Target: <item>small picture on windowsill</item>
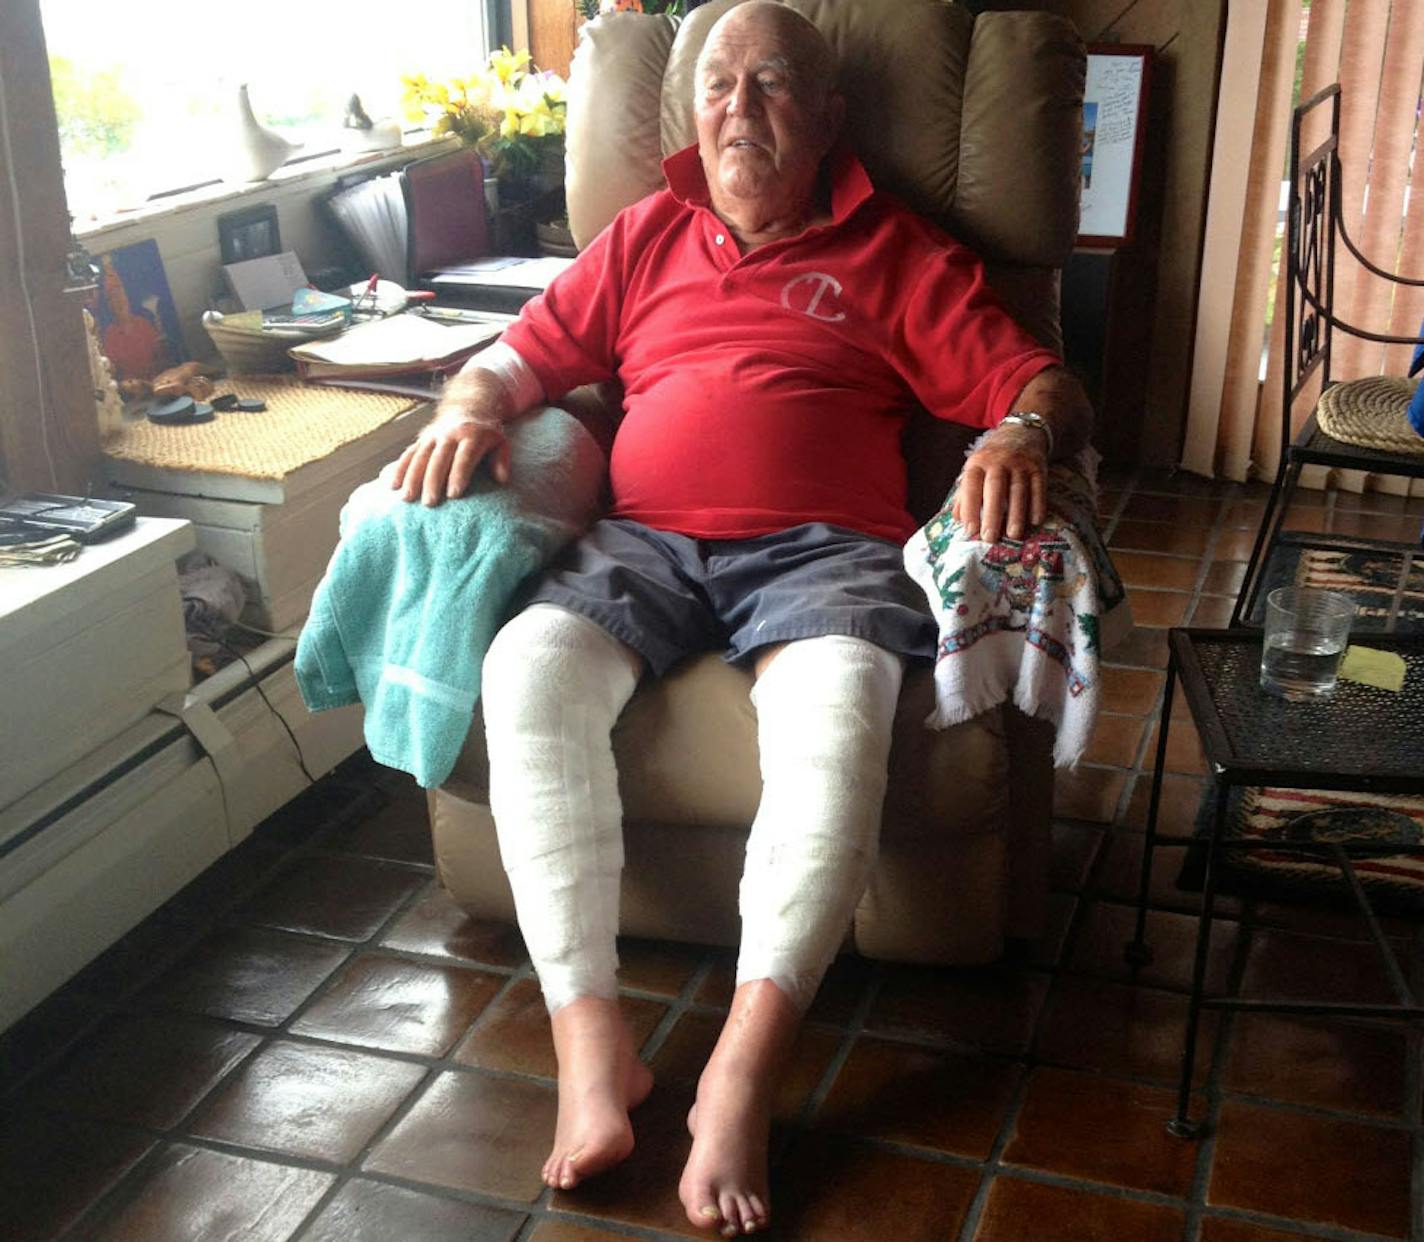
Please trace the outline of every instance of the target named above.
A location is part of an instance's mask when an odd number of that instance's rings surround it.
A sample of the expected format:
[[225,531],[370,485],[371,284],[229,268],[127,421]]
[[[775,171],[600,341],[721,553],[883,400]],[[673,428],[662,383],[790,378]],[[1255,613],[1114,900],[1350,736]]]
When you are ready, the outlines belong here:
[[217,222],[222,263],[227,264],[275,255],[282,252],[276,205],[265,204],[220,215]]

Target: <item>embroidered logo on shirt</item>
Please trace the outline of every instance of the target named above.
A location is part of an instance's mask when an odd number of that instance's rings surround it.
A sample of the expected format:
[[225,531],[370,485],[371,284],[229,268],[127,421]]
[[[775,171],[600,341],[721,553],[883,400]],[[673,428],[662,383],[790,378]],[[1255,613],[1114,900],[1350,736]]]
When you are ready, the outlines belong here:
[[839,322],[846,318],[845,312],[834,309],[834,302],[827,303],[828,293],[832,299],[842,294],[842,285],[833,277],[823,272],[807,272],[788,281],[783,287],[781,294],[781,303],[786,309],[798,311],[810,317],[827,322]]

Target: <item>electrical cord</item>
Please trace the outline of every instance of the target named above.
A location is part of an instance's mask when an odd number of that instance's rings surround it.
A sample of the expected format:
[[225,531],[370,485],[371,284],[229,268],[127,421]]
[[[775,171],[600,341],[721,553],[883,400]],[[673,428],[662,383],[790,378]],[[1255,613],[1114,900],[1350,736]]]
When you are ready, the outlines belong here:
[[242,629],[247,632],[271,639],[276,639],[291,642],[295,644],[297,640],[293,634],[279,633],[262,629],[239,620],[231,622],[231,626]]
[[[300,769],[310,785],[316,785],[316,779],[307,767],[303,750],[291,726],[269,698],[256,672],[244,653],[224,638],[217,638],[220,647],[242,662],[251,677],[253,685],[269,710],[286,732],[294,748]],[[251,628],[243,625],[244,629]]]

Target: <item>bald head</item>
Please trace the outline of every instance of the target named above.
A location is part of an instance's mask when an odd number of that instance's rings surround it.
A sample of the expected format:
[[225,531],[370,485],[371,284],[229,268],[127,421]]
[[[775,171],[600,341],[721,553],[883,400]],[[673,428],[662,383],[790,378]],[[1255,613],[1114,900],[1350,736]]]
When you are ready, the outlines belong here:
[[714,209],[744,245],[755,245],[803,230],[818,212],[817,187],[821,162],[835,142],[843,115],[843,102],[831,87],[831,55],[826,42],[811,22],[784,5],[763,0],[751,0],[730,10],[712,27],[696,66],[694,108],[700,156]]
[[736,46],[751,38],[768,40],[780,49],[783,70],[791,80],[798,95],[810,106],[822,108],[833,90],[834,63],[830,47],[817,27],[800,13],[777,0],[747,0],[725,13],[711,28],[697,61],[696,80],[701,83],[707,66],[725,55],[728,45]]

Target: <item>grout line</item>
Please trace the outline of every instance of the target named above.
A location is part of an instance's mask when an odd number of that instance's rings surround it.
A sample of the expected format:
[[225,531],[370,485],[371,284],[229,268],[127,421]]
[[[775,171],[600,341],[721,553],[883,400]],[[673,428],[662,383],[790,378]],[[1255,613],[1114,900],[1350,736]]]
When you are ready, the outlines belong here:
[[151,1147],[140,1159],[81,1212],[72,1223],[59,1234],[59,1242],[86,1242],[94,1236],[94,1226],[115,1215],[124,1204],[130,1201],[148,1180],[155,1166],[162,1160],[169,1147],[163,1140],[156,1139]]
[[1320,1240],[1324,1242],[1399,1242],[1398,1238],[1370,1233],[1364,1233],[1323,1224],[1217,1205],[1204,1214],[1202,1219],[1216,1219],[1284,1230],[1290,1238],[1301,1237]]
[[[666,1011],[647,1038],[639,1052],[639,1058],[649,1066],[661,1050],[674,1028],[685,1013],[702,1011],[704,1007],[695,1003],[695,996],[717,965],[717,953],[709,950],[695,968],[675,997],[669,998],[665,993],[656,995],[639,990],[619,988],[621,993],[642,998],[654,999],[667,1006]],[[717,1013],[722,1011],[706,1005]]]
[[879,961],[874,961],[860,998],[847,1023],[840,1041],[820,1079],[809,1094],[794,1124],[798,1127],[809,1128],[813,1117],[824,1104],[859,1038],[866,1033],[866,1023],[882,988],[884,967]]
[[[1205,1098],[1197,1107],[1205,1106],[1205,1113],[1197,1116],[1204,1127],[1196,1141],[1199,1145],[1188,1214],[1189,1226],[1198,1222],[1206,1206],[1211,1173],[1214,1165],[1222,1101],[1226,1093],[1223,1084],[1229,1050],[1233,1042],[1237,1014],[1229,1010],[1220,1012],[1205,1084]],[[1239,997],[1253,936],[1254,906],[1249,902],[1243,907],[1239,933],[1227,982],[1226,995]]]
[[1045,995],[1022,1067],[1022,1071],[1011,1095],[990,1152],[982,1165],[983,1175],[967,1210],[959,1236],[962,1242],[971,1242],[977,1230],[995,1179],[1003,1171],[1002,1156],[1017,1128],[1031,1080],[1037,1067],[1028,1060],[1037,1037],[1037,1029],[1047,1008],[1047,996]]

